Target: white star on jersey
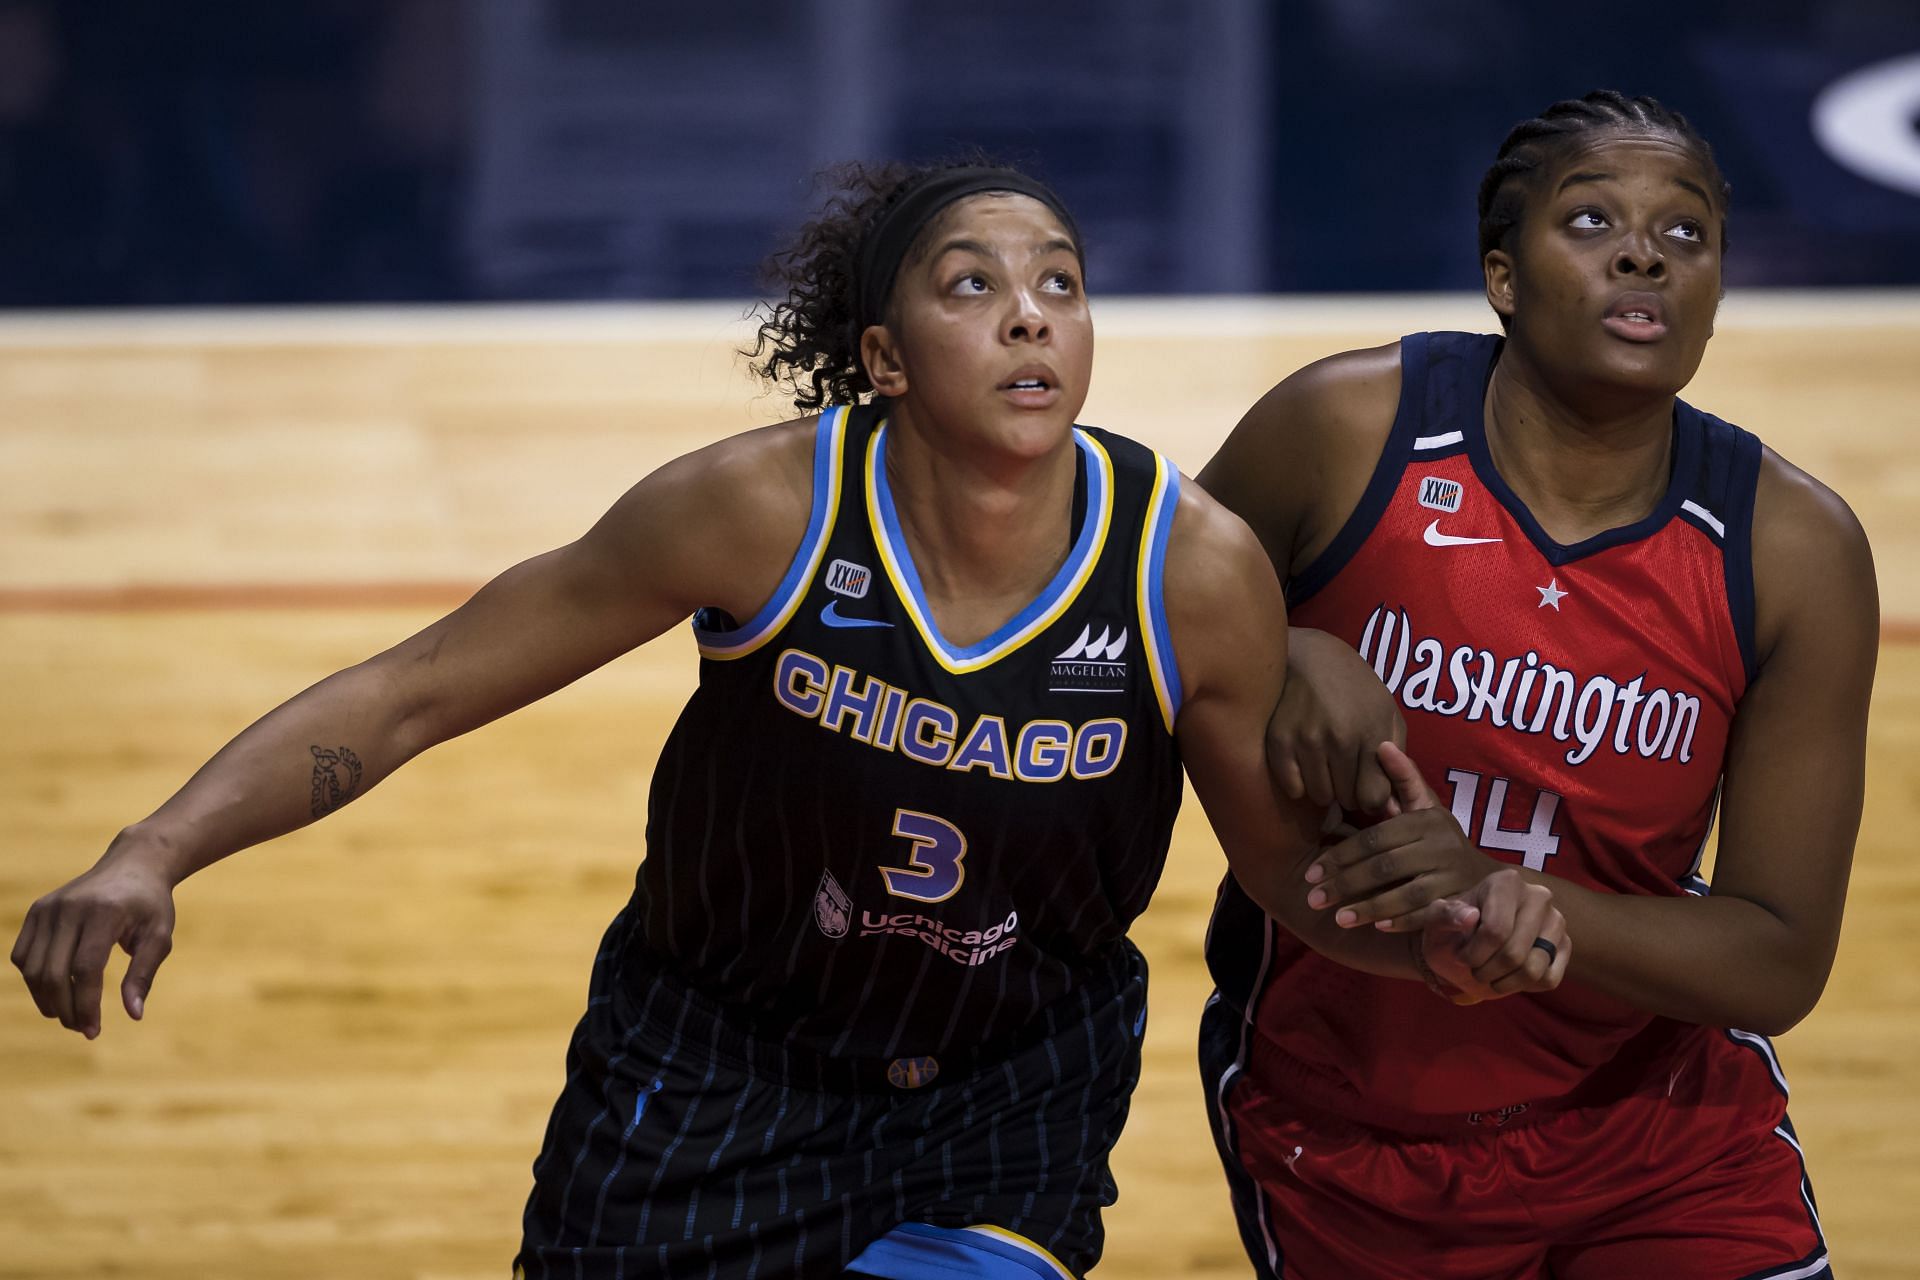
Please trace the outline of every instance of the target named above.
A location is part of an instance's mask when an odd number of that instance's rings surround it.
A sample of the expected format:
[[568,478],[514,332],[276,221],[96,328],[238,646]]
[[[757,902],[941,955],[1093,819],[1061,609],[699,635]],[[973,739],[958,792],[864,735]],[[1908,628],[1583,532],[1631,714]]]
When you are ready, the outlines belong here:
[[1557,588],[1557,579],[1551,579],[1547,586],[1535,588],[1540,594],[1541,598],[1537,607],[1552,606],[1558,613],[1560,606],[1560,600],[1566,597],[1569,593]]

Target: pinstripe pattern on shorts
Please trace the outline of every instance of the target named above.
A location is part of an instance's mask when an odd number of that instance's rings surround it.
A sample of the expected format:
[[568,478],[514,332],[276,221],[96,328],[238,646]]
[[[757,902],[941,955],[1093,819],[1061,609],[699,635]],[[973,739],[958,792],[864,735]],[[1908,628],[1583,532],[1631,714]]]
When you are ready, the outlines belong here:
[[[1144,962],[1127,947],[1101,981],[1083,985],[1042,1012],[1031,1035],[990,1059],[944,1067],[934,1082],[910,1091],[858,1076],[859,1068],[752,1041],[674,978],[654,973],[634,998],[590,1005],[569,1049],[566,1081],[536,1166],[518,1265],[528,1280],[593,1280],[645,1276],[754,1280],[839,1275],[851,1260],[902,1222],[956,1229],[990,1225],[1017,1234],[1078,1275],[1099,1258],[1101,1209],[1117,1196],[1107,1163],[1137,1078],[1145,996]],[[631,1011],[624,1027],[615,1008]]]

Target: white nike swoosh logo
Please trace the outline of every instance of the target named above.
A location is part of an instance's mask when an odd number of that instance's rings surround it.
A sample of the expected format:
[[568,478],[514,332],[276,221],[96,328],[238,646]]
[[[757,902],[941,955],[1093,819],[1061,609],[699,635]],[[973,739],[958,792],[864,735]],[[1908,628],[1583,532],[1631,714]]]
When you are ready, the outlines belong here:
[[1429,545],[1438,547],[1502,542],[1503,538],[1493,537],[1469,537],[1444,534],[1438,530],[1438,520],[1434,519],[1424,530],[1424,541]]

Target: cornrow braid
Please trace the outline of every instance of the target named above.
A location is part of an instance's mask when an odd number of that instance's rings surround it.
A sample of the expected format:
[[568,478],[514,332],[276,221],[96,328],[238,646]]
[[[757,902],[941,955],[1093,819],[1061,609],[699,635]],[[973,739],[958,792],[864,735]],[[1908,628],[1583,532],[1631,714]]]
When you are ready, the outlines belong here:
[[1579,142],[1597,133],[1631,131],[1668,134],[1694,151],[1719,196],[1721,220],[1720,248],[1726,252],[1725,224],[1731,191],[1705,139],[1682,114],[1647,96],[1629,97],[1613,90],[1595,90],[1580,98],[1556,102],[1539,116],[1516,125],[1501,145],[1496,160],[1481,180],[1478,198],[1478,237],[1481,258],[1494,249],[1504,248],[1510,231],[1521,221],[1536,172]]

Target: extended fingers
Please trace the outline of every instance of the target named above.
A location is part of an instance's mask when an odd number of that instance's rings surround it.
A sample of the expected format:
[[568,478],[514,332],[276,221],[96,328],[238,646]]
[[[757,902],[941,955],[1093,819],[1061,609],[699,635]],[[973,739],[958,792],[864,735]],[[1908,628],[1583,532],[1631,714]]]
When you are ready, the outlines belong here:
[[[1371,916],[1373,927],[1378,931],[1397,934],[1422,932],[1433,926],[1446,926],[1451,920],[1456,901],[1442,896],[1430,880],[1424,878],[1408,882],[1404,888],[1413,891],[1400,899],[1401,889],[1391,891],[1362,906],[1372,906]],[[1461,933],[1470,931],[1470,926]]]
[[[1336,924],[1350,928],[1368,924],[1385,925],[1397,919],[1421,912],[1443,897],[1445,892],[1442,882],[1438,876],[1416,874],[1380,890],[1344,903],[1335,913]],[[1389,932],[1409,932],[1425,926],[1424,916],[1419,922],[1405,928],[1390,928]],[[1392,855],[1382,854],[1380,860],[1391,860]]]
[[1460,890],[1474,869],[1460,867],[1457,851],[1458,833],[1444,812],[1420,812],[1384,820],[1321,852],[1305,871],[1305,879],[1323,891],[1317,898],[1310,894],[1310,906],[1351,905],[1376,893],[1380,888],[1434,873],[1443,877],[1418,904]]
[[1343,840],[1321,851],[1305,872],[1308,883],[1319,883],[1334,877],[1346,870],[1374,859],[1384,851],[1396,848],[1417,837],[1417,832],[1410,831],[1405,824],[1390,820],[1359,829]]
[[1438,807],[1438,801],[1414,762],[1393,740],[1379,743],[1375,753],[1379,768],[1390,783],[1392,796],[1402,810],[1408,811]]

